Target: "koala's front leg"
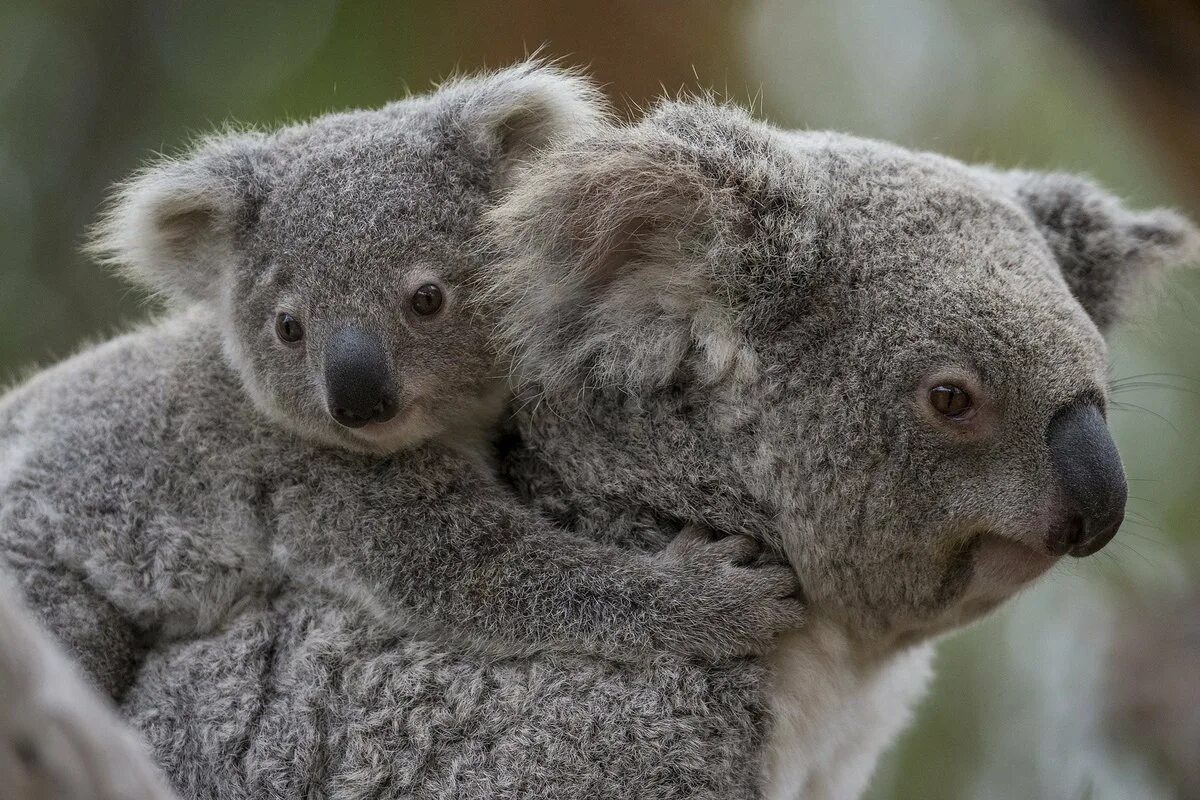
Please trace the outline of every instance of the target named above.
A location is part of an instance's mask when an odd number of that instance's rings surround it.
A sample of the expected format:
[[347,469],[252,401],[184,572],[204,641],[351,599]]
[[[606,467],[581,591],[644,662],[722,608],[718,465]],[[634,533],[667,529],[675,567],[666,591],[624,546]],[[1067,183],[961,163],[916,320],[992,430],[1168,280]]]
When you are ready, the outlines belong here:
[[36,800],[168,800],[175,797],[132,732],[117,717],[110,705],[93,691],[48,634],[37,625],[6,584],[0,580],[0,797]]
[[490,642],[517,641],[541,648],[591,652],[622,661],[669,653],[713,660],[762,653],[779,633],[801,626],[803,615],[796,575],[787,565],[758,563],[759,546],[746,536],[714,538],[696,529],[685,529],[662,554],[633,552],[574,537],[533,515],[495,515],[494,528],[473,530],[466,538],[450,538],[445,552],[452,560],[428,562],[429,575],[450,576],[459,587],[427,596],[441,598],[432,603],[412,603],[424,614],[447,625],[465,625],[488,636]]
[[[694,530],[687,530],[662,554],[644,554],[586,540],[555,526],[497,488],[456,487],[418,503],[388,505],[383,497],[341,487],[333,504],[310,492],[289,499],[281,524],[297,544],[296,564],[330,564],[367,584],[383,601],[391,601],[434,628],[485,641],[489,649],[528,651],[548,649],[590,653],[625,661],[669,652],[715,659],[762,652],[777,633],[800,626],[803,615],[795,573],[785,565],[756,563],[757,546],[745,536],[714,540]],[[351,507],[356,495],[363,505]]]

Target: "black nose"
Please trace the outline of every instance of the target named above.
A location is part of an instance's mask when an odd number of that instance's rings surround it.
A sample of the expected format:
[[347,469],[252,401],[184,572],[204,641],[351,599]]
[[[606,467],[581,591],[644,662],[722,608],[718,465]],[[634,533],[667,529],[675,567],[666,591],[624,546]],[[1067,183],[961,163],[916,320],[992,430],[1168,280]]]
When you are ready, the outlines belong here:
[[346,427],[357,428],[372,422],[384,422],[395,416],[398,406],[390,378],[386,355],[379,337],[355,327],[346,327],[333,332],[325,346],[325,380],[328,410],[335,421]]
[[1051,421],[1047,433],[1047,442],[1061,488],[1064,516],[1060,525],[1048,537],[1048,546],[1052,553],[1083,557],[1097,552],[1111,540],[1123,521],[1127,496],[1127,484],[1119,456],[1099,407],[1093,402],[1081,402],[1062,408]]

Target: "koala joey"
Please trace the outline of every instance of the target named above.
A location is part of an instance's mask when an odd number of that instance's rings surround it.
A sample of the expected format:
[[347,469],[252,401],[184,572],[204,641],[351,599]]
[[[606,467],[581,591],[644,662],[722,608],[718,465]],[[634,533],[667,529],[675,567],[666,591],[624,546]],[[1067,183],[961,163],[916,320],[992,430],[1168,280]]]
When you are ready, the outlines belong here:
[[505,404],[505,385],[489,341],[490,321],[468,303],[471,279],[482,258],[468,243],[486,201],[506,185],[524,160],[554,137],[597,120],[594,91],[578,78],[532,62],[374,110],[335,114],[270,133],[230,133],[205,140],[184,158],[157,163],[124,185],[97,229],[93,251],[172,304],[166,316],[49,369],[10,393],[0,405],[0,538],[6,563],[36,611],[110,693],[120,694],[146,647],[213,628],[247,595],[271,586],[282,570],[360,586],[416,624],[460,632],[519,651],[558,648],[635,659],[661,651],[719,658],[762,650],[775,634],[800,623],[792,571],[777,564],[749,563],[751,545],[743,539],[704,540],[688,529],[683,545],[659,554],[630,552],[573,536],[526,507],[496,476],[487,439]]

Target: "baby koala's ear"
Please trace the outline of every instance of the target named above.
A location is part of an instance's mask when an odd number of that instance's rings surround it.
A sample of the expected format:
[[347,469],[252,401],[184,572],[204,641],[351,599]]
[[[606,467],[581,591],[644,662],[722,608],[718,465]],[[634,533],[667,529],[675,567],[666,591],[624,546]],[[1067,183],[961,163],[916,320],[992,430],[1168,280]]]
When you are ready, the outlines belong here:
[[101,218],[92,229],[87,251],[103,263],[115,267],[134,283],[177,304],[217,299],[222,275],[234,258],[238,233],[252,225],[267,191],[264,136],[248,133],[220,135],[203,141],[184,157],[165,159],[150,166],[118,187]]
[[500,311],[499,334],[513,356],[518,380],[534,380],[550,393],[568,397],[585,388],[616,386],[635,391],[664,386],[677,379],[680,367],[691,357],[701,380],[715,379],[731,367],[741,348],[731,317],[714,288],[715,265],[746,237],[737,231],[744,218],[728,191],[715,187],[698,162],[672,138],[645,131],[607,127],[590,136],[555,148],[538,158],[485,219],[485,234],[498,256],[485,278],[484,297]]
[[495,159],[497,188],[505,188],[510,181],[513,168],[525,164],[538,152],[556,140],[581,134],[608,116],[607,106],[599,90],[581,74],[551,66],[536,58],[495,73],[463,80],[444,87],[442,91],[451,97],[460,96],[463,103],[454,106],[453,114],[462,134],[474,142],[479,151],[488,154]]
[[1062,173],[1006,172],[1003,177],[1043,234],[1073,294],[1101,331],[1106,333],[1126,315],[1142,284],[1167,268],[1200,262],[1200,232],[1190,221],[1174,211],[1163,209],[1137,211],[1127,208],[1119,199],[1085,178]]

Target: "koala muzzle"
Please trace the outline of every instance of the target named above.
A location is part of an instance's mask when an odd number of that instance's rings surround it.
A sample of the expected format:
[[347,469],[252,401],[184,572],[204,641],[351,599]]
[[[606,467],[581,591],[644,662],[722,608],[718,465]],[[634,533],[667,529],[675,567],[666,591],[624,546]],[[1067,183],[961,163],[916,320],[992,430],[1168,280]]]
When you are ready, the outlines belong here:
[[1048,535],[1047,546],[1054,555],[1088,556],[1100,550],[1113,538],[1123,521],[1127,496],[1127,485],[1121,461],[1099,406],[1091,402],[1078,402],[1063,408],[1052,418],[1047,431],[1047,440],[1052,461],[1060,484],[1063,513],[1059,525]]
[[398,410],[397,394],[390,379],[387,356],[379,338],[373,334],[355,327],[344,327],[333,332],[326,345],[324,375],[329,413],[337,423],[349,428],[360,428],[372,422],[385,422],[393,418]]

